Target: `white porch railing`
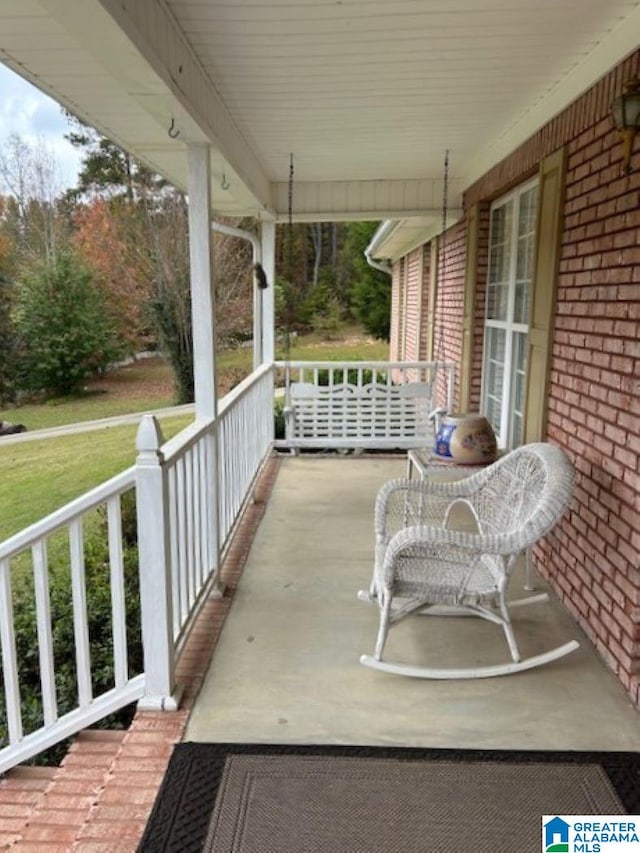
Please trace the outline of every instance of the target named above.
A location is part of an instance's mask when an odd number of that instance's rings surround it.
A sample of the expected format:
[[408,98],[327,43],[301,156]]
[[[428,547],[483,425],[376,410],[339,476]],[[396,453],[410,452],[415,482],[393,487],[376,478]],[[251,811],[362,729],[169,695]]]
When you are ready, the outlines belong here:
[[[140,698],[144,692],[144,675],[140,673],[129,674],[125,597],[124,552],[122,541],[122,496],[135,487],[135,471],[132,467],[0,544],[0,639],[2,647],[2,678],[8,741],[0,750],[0,773],[48,748]],[[100,507],[106,514],[112,620],[113,668],[113,687],[97,696],[93,694],[93,677],[87,607],[84,537],[86,527]],[[61,547],[59,537],[64,541],[63,554],[59,555],[57,571],[68,571],[75,641],[75,675],[78,695],[76,707],[60,714],[56,684],[55,645],[51,613],[48,544],[56,536],[56,549]],[[20,677],[21,662],[18,658],[14,628],[15,615],[12,579],[12,569],[22,576],[32,572],[39,666],[42,727],[25,732]]]
[[[189,627],[202,602],[217,585],[219,562],[255,478],[273,442],[273,366],[261,366],[222,400],[216,420],[204,423],[196,423],[164,445],[157,425],[151,415],[144,419],[139,430],[137,476],[141,591],[146,685],[142,706],[152,708],[176,708],[180,697],[175,692],[174,666],[188,635]],[[143,603],[153,601],[153,606],[146,610]]]
[[[214,587],[220,558],[261,465],[273,442],[273,366],[259,368],[221,401],[216,421],[192,425],[165,444],[158,442],[159,428],[153,418],[145,418],[139,432],[140,453],[136,465],[0,544],[0,641],[2,648],[2,682],[0,686],[5,708],[7,740],[0,743],[0,774],[137,700],[149,707],[172,707],[173,672],[190,623],[209,590]],[[104,515],[112,620],[113,688],[94,696],[90,629],[88,620],[84,533],[96,536],[95,512],[100,509]],[[41,725],[25,731],[19,658],[15,633],[15,599],[12,581],[16,574],[33,576],[34,617],[37,623],[37,648],[28,651],[38,655],[40,675]],[[141,619],[145,659],[144,672],[129,673],[125,592],[125,548],[122,532],[122,495],[136,490]],[[56,680],[60,662],[52,625],[50,563],[68,573],[72,612],[77,700],[74,707],[60,714]],[[48,543],[55,546],[55,558],[49,560]],[[168,685],[164,695],[157,692]]]
[[289,361],[276,363],[284,373],[284,394],[285,438],[276,442],[276,446],[292,448],[359,448],[404,449],[423,447],[433,442],[434,432],[433,414],[436,410],[451,411],[454,394],[455,364],[442,362],[320,362]]

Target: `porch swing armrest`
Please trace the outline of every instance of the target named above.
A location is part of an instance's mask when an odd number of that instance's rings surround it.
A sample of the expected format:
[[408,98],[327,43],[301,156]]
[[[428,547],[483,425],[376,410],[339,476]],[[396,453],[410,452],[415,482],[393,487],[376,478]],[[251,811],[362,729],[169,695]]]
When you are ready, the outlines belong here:
[[442,417],[447,414],[448,410],[445,406],[442,406],[434,408],[427,417],[428,422],[432,423],[434,427],[434,437],[438,433],[440,426],[440,422]]

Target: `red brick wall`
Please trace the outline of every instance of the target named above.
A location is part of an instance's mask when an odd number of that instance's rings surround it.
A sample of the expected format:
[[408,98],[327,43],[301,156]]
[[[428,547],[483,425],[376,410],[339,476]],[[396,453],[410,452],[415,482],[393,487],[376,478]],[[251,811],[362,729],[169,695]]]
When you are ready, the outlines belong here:
[[419,338],[421,321],[420,317],[422,293],[422,248],[418,248],[407,256],[406,301],[404,356],[405,360],[419,360],[420,342]]
[[396,361],[400,360],[399,351],[400,327],[400,303],[402,295],[402,272],[404,264],[401,262],[393,265],[392,280],[391,314],[390,331],[390,361]]
[[431,267],[431,253],[429,245],[425,245],[423,249],[422,259],[423,263],[422,272],[422,303],[421,324],[419,332],[419,352],[421,360],[429,360],[432,354],[427,351],[427,342],[430,319],[429,313],[430,297]]
[[[559,278],[548,430],[550,439],[570,450],[578,471],[578,483],[571,515],[558,533],[562,559],[552,566],[551,577],[568,606],[636,702],[640,706],[640,521],[638,464],[640,449],[640,173],[620,175],[620,145],[599,93],[611,89],[607,78],[584,99],[585,127],[568,145],[565,217]],[[640,149],[633,159],[640,168]]]
[[470,411],[480,411],[482,371],[484,330],[485,306],[489,256],[490,203],[484,202],[478,205],[478,239],[475,305],[473,354],[471,376]]
[[[438,257],[438,278],[434,340],[434,360],[439,361],[448,361],[460,364],[462,352],[464,289],[466,254],[466,222],[459,222],[447,231],[440,241]],[[459,401],[459,374],[457,370],[454,391],[454,409]]]
[[[566,144],[568,159],[565,205],[550,381],[548,439],[566,449],[577,469],[576,493],[569,512],[536,552],[537,564],[640,708],[640,139],[636,140],[630,176],[621,175],[621,147],[609,115],[611,101],[640,69],[640,50],[611,72],[465,192],[465,207],[480,201],[481,221],[472,398],[474,406],[479,403],[484,299],[487,261],[488,203],[537,172],[541,159]],[[444,357],[459,361],[461,348],[462,285],[464,274],[464,223],[460,223],[447,234],[446,278],[439,297],[436,351],[440,328],[444,328]]]

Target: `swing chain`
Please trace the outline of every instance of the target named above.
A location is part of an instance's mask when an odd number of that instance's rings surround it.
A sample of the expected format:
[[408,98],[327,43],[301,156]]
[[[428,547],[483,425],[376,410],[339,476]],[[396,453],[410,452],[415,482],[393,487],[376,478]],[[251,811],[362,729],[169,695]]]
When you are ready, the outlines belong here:
[[438,344],[436,350],[436,364],[444,360],[444,325],[442,313],[441,295],[446,267],[446,235],[447,225],[448,203],[449,165],[449,150],[447,149],[445,153],[443,176],[442,222],[441,243],[439,254],[439,274],[437,278],[437,300],[436,319],[439,319],[440,326]]

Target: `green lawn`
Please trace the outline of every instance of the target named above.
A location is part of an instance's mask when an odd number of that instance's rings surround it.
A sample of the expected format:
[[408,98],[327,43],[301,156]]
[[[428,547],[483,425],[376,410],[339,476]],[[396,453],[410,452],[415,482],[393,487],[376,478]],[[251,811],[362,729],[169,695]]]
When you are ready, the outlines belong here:
[[[2,482],[0,493],[0,542],[133,464],[135,457],[136,425],[132,425],[53,438],[0,446],[0,475]],[[189,416],[161,419],[164,436],[169,439],[193,419]]]
[[[136,425],[132,425],[3,446],[0,438],[0,541],[53,511],[89,489],[123,470],[134,462]],[[170,367],[156,359],[149,362],[141,361],[119,371],[105,382],[98,381],[93,392],[72,398],[51,400],[44,403],[0,411],[0,419],[24,424],[31,430],[172,406]],[[356,329],[347,329],[341,341],[323,341],[317,336],[311,335],[293,340],[288,356],[293,360],[387,360],[389,344],[370,341]],[[220,353],[218,361],[220,381],[234,384],[251,371],[252,353],[250,347]],[[161,419],[165,437],[169,438],[189,423],[191,416]],[[281,360],[287,355],[280,345],[275,356]]]
[[[326,360],[337,361],[370,361],[389,360],[389,346],[387,342],[371,340],[349,328],[345,337],[335,341],[327,341],[314,334],[297,337],[292,337],[290,349],[288,354],[282,341],[278,341],[275,354],[277,360],[303,360],[322,361]],[[226,371],[242,371],[246,374],[250,372],[252,364],[252,352],[250,348],[241,348],[220,353],[217,362],[218,370],[222,374]]]
[[104,378],[88,383],[88,391],[82,394],[61,398],[54,398],[42,403],[26,404],[0,411],[0,420],[24,424],[30,430],[54,427],[120,415],[164,408],[174,405],[175,401],[172,389],[173,382],[171,369],[167,363],[155,360],[142,361],[118,370]]
[[[0,410],[0,420],[24,424],[30,430],[54,427],[120,415],[170,407],[175,404],[172,388],[172,375],[169,365],[154,359],[149,361],[140,361],[116,372],[112,380],[89,382],[89,391],[78,396],[51,399],[43,403],[22,405],[18,407]],[[338,341],[324,341],[312,334],[293,339],[289,355],[290,360],[388,360],[389,345],[384,342],[369,340],[355,329],[346,329],[345,337]],[[252,366],[252,352],[249,347],[220,352],[217,365],[221,384],[228,388],[250,373]],[[286,350],[279,343],[275,357],[281,361],[286,358]]]
[[43,429],[133,413],[165,408],[175,404],[171,397],[139,399],[113,399],[107,394],[50,401],[42,404],[30,404],[0,411],[0,419],[26,425],[29,430]]

